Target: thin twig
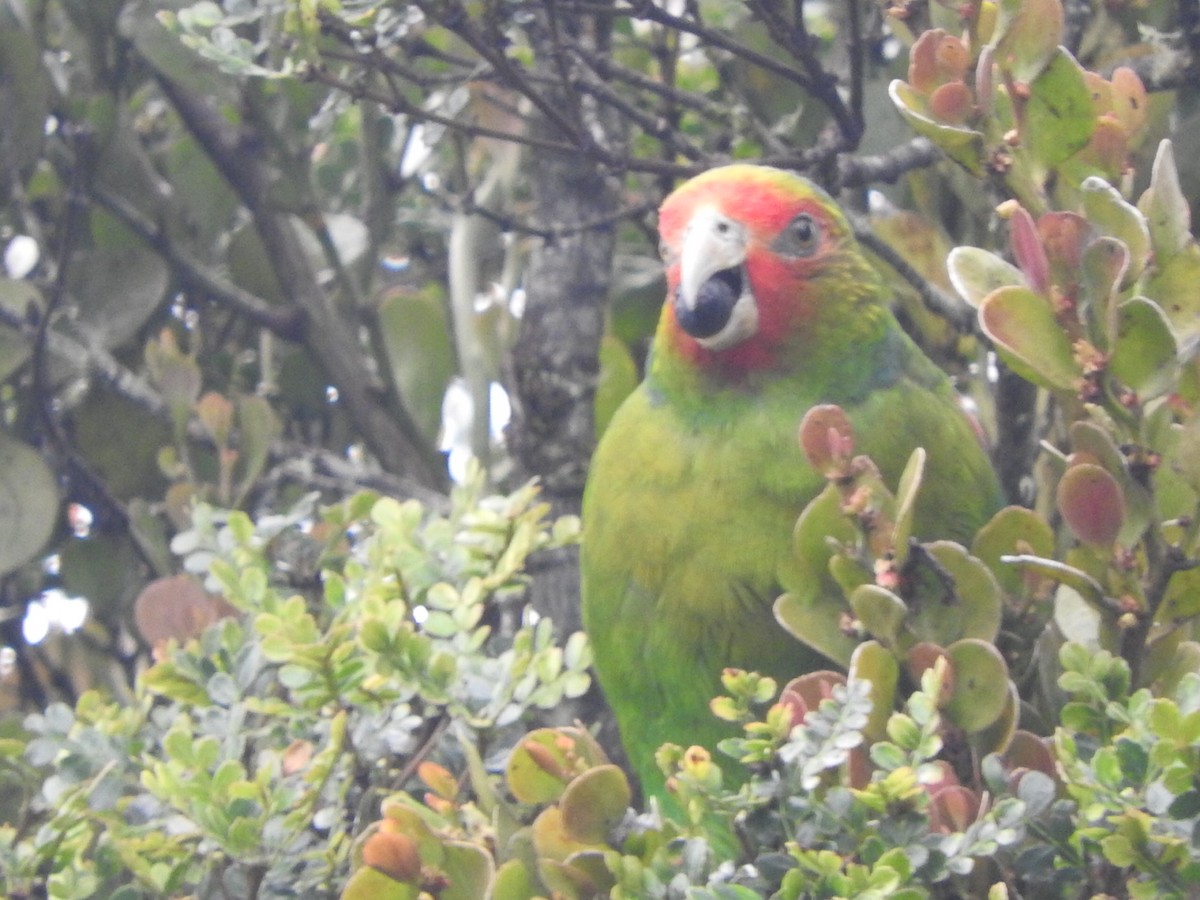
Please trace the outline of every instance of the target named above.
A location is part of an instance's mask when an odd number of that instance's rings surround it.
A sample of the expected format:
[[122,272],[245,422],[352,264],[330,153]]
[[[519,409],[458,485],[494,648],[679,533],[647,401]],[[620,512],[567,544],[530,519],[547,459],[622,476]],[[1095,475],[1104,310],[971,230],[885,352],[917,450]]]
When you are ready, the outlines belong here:
[[972,329],[974,319],[971,309],[963,302],[947,294],[926,279],[909,264],[900,254],[868,228],[856,222],[854,228],[857,240],[892,268],[917,292],[925,306],[935,314],[947,320],[956,327],[965,330]]

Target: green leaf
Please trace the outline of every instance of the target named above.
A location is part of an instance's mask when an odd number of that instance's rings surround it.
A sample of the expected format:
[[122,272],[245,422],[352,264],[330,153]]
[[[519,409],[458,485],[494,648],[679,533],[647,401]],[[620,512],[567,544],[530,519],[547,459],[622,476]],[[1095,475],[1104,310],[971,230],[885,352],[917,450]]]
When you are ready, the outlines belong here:
[[973,639],[966,639],[953,643],[946,651],[952,667],[952,693],[943,710],[948,719],[968,733],[981,731],[994,723],[1003,712],[1010,698],[1006,687],[1009,681],[1007,666],[998,650],[988,641]]
[[944,647],[961,638],[993,639],[998,629],[1001,615],[1001,597],[997,583],[985,565],[970,555],[961,545],[947,541],[938,541],[923,546],[931,560],[919,560],[915,567],[912,587],[907,594],[912,612],[909,622],[909,629],[919,641],[928,642]]
[[41,155],[53,93],[51,80],[42,62],[43,50],[33,32],[22,27],[14,12],[7,8],[0,11],[0,108],[5,112],[0,118],[0,144],[4,149],[6,172],[13,175],[30,170]]
[[981,302],[979,310],[980,326],[1007,364],[1018,374],[1037,385],[1059,391],[1073,391],[1082,374],[1074,358],[1070,340],[1058,323],[1047,301],[1027,288],[1015,286],[996,290]]
[[948,272],[952,284],[961,297],[972,306],[977,307],[985,297],[1000,288],[1025,285],[1024,277],[1018,268],[990,251],[974,247],[961,246],[951,249],[947,259]]
[[889,721],[893,713],[899,676],[899,667],[895,654],[876,641],[865,641],[856,648],[851,658],[849,669],[849,679],[864,679],[870,683],[872,708],[867,724],[860,730],[869,741],[880,741],[887,732]]
[[1200,246],[1190,243],[1178,253],[1166,259],[1157,258],[1157,265],[1150,269],[1140,285],[1145,296],[1157,303],[1173,326],[1180,345],[1185,346],[1200,334]]
[[992,42],[995,49],[993,59],[1016,83],[1029,84],[1034,81],[1058,54],[1064,28],[1064,14],[1061,0],[999,0],[997,5],[999,15]]
[[405,407],[429,440],[436,438],[441,422],[442,405],[446,390],[457,368],[448,318],[441,292],[432,288],[419,291],[403,288],[388,289],[380,300],[377,311],[378,331],[391,380]]
[[1123,384],[1134,390],[1142,402],[1163,394],[1172,389],[1178,372],[1177,349],[1173,330],[1162,309],[1157,303],[1142,297],[1135,297],[1117,307],[1117,327],[1116,344],[1109,362],[1110,372]]
[[617,766],[609,764],[592,768],[575,778],[566,788],[559,801],[563,823],[572,838],[587,843],[600,843],[607,840],[610,831],[621,822],[632,799],[632,792],[625,774]]
[[848,599],[851,609],[870,634],[886,647],[891,648],[896,647],[899,634],[909,610],[903,600],[893,592],[874,584],[863,584],[854,590]]
[[793,558],[782,567],[781,584],[788,591],[775,602],[774,613],[783,628],[808,645],[843,666],[848,664],[857,642],[842,631],[840,620],[847,607],[843,594],[829,572],[829,561],[834,554],[829,545],[829,538],[847,543],[856,539],[855,529],[842,512],[840,495],[836,487],[829,485],[802,511],[793,533]]
[[[44,305],[43,298],[35,286],[28,282],[0,277],[0,308],[6,313],[22,320],[30,320],[32,316],[40,318]],[[32,342],[15,329],[0,325],[0,381],[4,381],[28,361],[32,350]]]
[[1126,201],[1116,189],[1105,180],[1096,176],[1090,176],[1082,183],[1082,198],[1084,211],[1089,222],[1106,234],[1122,242],[1129,252],[1129,268],[1122,286],[1126,286],[1140,275],[1149,261],[1151,254],[1151,238],[1145,216],[1133,205]]
[[60,498],[54,474],[33,448],[0,431],[0,534],[6,536],[0,542],[0,575],[8,574],[35,557],[51,537],[58,515]]
[[1026,552],[1035,556],[1053,558],[1055,546],[1053,529],[1040,515],[1024,507],[1010,506],[1001,510],[977,533],[970,552],[989,567],[1003,591],[1012,596],[1023,596],[1030,588],[1029,579],[1023,578],[1021,571],[1015,566],[1002,562],[1002,557]]
[[889,86],[889,95],[901,115],[917,133],[930,139],[948,156],[973,174],[982,176],[984,172],[984,137],[982,133],[967,127],[944,124],[933,118],[929,112],[926,98],[903,81],[896,79]]
[[278,436],[281,430],[281,423],[267,398],[255,395],[242,395],[237,398],[237,416],[240,434],[239,455],[238,459],[241,475],[238,496],[243,498],[253,486],[268,461],[272,441]]
[[78,253],[69,270],[68,282],[71,295],[77,300],[79,311],[78,327],[102,346],[114,348],[124,344],[138,332],[163,302],[169,282],[170,272],[160,256],[149,249],[121,223],[102,212],[93,212],[94,246]]
[[1082,311],[1086,317],[1089,338],[1102,350],[1108,350],[1116,338],[1116,305],[1119,285],[1124,281],[1129,265],[1129,251],[1123,243],[1111,237],[1100,237],[1092,242],[1084,252],[1082,262],[1083,283],[1087,302]]
[[1099,548],[1107,548],[1118,538],[1125,516],[1125,499],[1117,480],[1103,467],[1089,463],[1083,463],[1069,467],[1059,482],[1056,493],[1057,506],[1069,528],[1080,541]]
[[1171,142],[1165,139],[1160,142],[1152,168],[1150,186],[1139,200],[1138,207],[1145,215],[1154,250],[1160,265],[1193,243],[1190,227],[1191,216],[1188,201],[1181,188]]
[[[1030,92],[1021,129],[1021,137],[1025,148],[1036,163],[1048,169],[1056,167],[1088,144],[1095,126],[1095,115],[1090,91],[1085,82],[1083,69],[1070,53],[1059,47],[1057,40],[1051,45],[1052,51],[1044,63],[1045,67],[1030,84]],[[1032,7],[1050,5],[1060,10],[1058,24],[1061,28],[1061,3],[1057,0],[1025,0],[1021,14],[1023,19],[1033,14]],[[1040,48],[1025,45],[1016,49],[1029,63],[1018,67],[1023,72],[1033,71],[1040,63],[1029,51],[1039,52]],[[1048,29],[1053,23],[1042,19],[1032,26],[1039,31],[1037,40],[1048,40]],[[1017,82],[1025,80],[1014,70],[1014,77]]]

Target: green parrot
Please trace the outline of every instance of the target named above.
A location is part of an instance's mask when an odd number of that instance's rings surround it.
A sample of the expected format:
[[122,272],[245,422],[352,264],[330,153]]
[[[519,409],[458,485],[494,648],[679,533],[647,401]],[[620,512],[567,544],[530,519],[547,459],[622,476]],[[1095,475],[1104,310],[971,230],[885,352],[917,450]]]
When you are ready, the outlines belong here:
[[968,540],[1002,503],[995,473],[945,374],[904,334],[889,308],[890,291],[864,255],[835,201],[809,181],[780,169],[741,164],[712,169],[682,185],[662,203],[659,222],[668,289],[645,379],[617,411],[595,451],[583,500],[582,614],[594,651],[596,677],[616,717],[622,743],[646,794],[667,800],[665,780],[654,759],[662,742],[711,748],[737,730],[711,715],[709,701],[721,693],[720,674],[729,665],[785,680],[831,664],[782,629],[771,611],[780,590],[777,572],[790,553],[792,529],[803,508],[826,484],[798,447],[797,428],[806,411],[816,404],[839,404],[853,424],[857,452],[871,456],[893,488],[913,448],[924,447],[929,457],[916,515],[916,536]]

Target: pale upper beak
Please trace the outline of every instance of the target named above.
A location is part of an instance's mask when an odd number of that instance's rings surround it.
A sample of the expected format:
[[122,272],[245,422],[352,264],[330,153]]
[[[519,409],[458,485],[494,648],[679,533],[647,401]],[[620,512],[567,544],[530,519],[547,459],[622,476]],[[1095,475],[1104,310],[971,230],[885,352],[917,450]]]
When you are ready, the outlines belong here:
[[701,207],[693,215],[684,233],[680,257],[680,279],[674,299],[676,320],[683,331],[707,349],[717,351],[730,348],[755,334],[758,329],[758,310],[745,269],[749,240],[745,226],[712,207]]
[[686,228],[680,258],[679,301],[689,308],[695,307],[701,286],[717,272],[738,267],[745,261],[747,242],[744,226],[712,207],[702,207],[696,212]]

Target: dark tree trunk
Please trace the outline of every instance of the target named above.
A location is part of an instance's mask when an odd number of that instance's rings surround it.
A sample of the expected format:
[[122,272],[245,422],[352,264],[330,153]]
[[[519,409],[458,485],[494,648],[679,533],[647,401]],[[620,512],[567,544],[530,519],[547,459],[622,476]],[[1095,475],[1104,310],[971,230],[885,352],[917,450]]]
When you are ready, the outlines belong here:
[[[512,354],[512,374],[516,393],[510,441],[522,475],[538,477],[555,514],[578,514],[594,437],[593,403],[598,370],[598,353],[615,241],[612,227],[547,240],[534,251],[527,270],[526,305],[520,334]],[[607,177],[581,155],[541,157],[533,186],[540,227],[564,228],[603,216],[615,207],[614,191]],[[563,634],[579,628],[577,552],[571,550],[540,561],[535,586],[535,609],[552,617]]]

